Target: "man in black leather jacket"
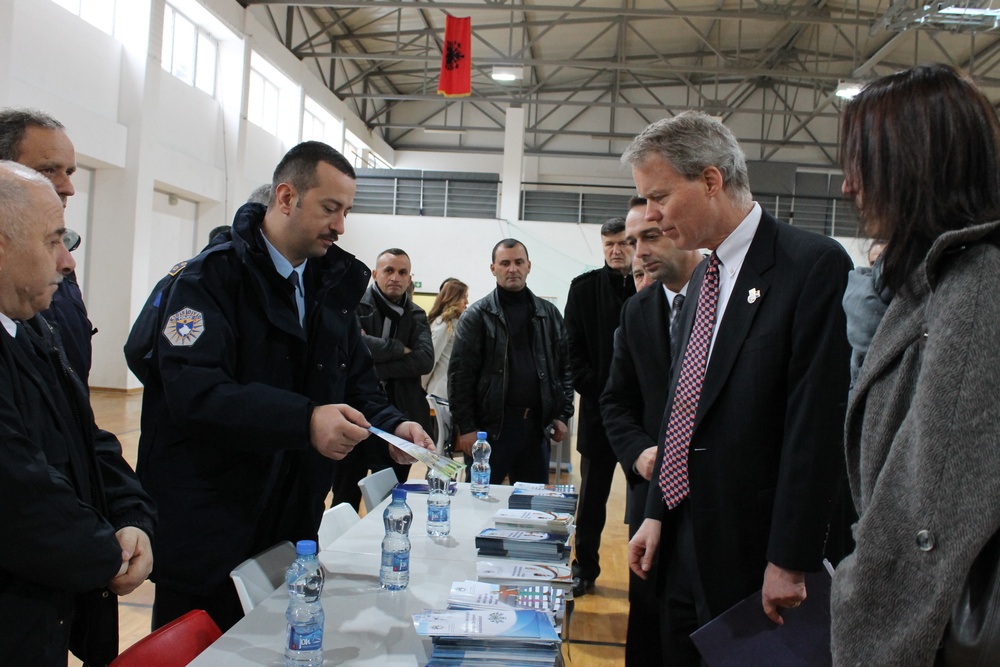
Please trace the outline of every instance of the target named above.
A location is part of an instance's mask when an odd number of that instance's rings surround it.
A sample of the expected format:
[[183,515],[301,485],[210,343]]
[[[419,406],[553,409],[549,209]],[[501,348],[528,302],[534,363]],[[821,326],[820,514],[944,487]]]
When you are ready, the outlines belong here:
[[453,420],[460,434],[458,448],[469,456],[478,431],[486,431],[492,446],[491,483],[500,484],[508,475],[511,483],[519,481],[548,483],[549,479],[549,453],[548,434],[559,443],[567,433],[566,423],[573,413],[573,390],[564,320],[555,306],[531,293],[525,282],[531,267],[526,247],[516,239],[504,239],[494,247],[491,268],[498,284],[495,290],[469,307],[459,320],[448,375],[448,388]]

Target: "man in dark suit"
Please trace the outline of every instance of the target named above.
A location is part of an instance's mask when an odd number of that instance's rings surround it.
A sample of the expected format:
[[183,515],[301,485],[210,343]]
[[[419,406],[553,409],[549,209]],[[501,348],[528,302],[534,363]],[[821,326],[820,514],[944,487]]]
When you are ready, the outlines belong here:
[[780,609],[797,606],[807,596],[803,573],[821,569],[827,532],[844,464],[842,444],[849,357],[841,300],[852,263],[838,242],[779,223],[752,200],[744,157],[732,133],[722,123],[704,114],[687,113],[652,124],[635,139],[621,159],[631,166],[638,191],[648,199],[646,216],[682,249],[708,248],[713,252],[692,277],[682,317],[679,356],[673,365],[671,381],[644,522],[629,544],[630,568],[644,578],[657,558],[664,658],[677,665],[698,665],[700,660],[688,634],[760,588],[764,614],[780,625]]
[[[616,332],[608,382],[600,399],[601,412],[609,441],[625,473],[628,486],[627,519],[631,538],[643,522],[646,502],[656,454],[657,439],[666,402],[671,361],[671,324],[676,320],[686,295],[688,279],[703,257],[699,252],[678,249],[672,240],[661,232],[656,222],[645,220],[646,199],[633,196],[625,224],[626,239],[634,246],[637,260],[654,283],[625,302],[619,327]],[[653,583],[630,573],[629,590],[629,617],[626,647],[626,667],[640,667],[661,664],[660,635],[657,620],[659,613]]]
[[624,300],[636,293],[631,275],[632,245],[625,240],[625,219],[618,217],[607,220],[600,228],[605,265],[576,277],[570,285],[564,314],[569,346],[569,356],[574,388],[581,398],[577,448],[581,456],[581,486],[576,521],[574,560],[572,564],[574,579],[574,598],[592,591],[600,571],[599,550],[606,517],[606,509],[617,461],[605,432],[598,400],[607,381],[612,357],[614,333],[618,325]]

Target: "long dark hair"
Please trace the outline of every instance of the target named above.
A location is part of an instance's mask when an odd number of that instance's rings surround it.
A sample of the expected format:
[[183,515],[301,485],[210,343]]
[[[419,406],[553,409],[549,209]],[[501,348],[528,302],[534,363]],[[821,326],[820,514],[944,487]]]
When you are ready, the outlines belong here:
[[428,321],[432,322],[439,317],[447,323],[457,319],[461,314],[461,303],[468,293],[468,286],[463,282],[456,279],[450,279],[443,284],[428,315]]
[[902,288],[936,240],[943,233],[1000,218],[1000,123],[990,101],[957,69],[947,65],[935,64],[914,67],[879,79],[866,86],[844,109],[841,125],[841,163],[846,181],[857,192],[862,234],[888,241],[883,254],[883,281],[896,292]]

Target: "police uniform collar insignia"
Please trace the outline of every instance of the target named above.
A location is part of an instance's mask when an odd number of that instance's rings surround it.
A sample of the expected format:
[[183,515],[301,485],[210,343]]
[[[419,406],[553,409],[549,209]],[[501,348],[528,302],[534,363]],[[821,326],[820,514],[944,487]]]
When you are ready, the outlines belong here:
[[186,307],[170,316],[163,331],[164,335],[172,346],[192,346],[205,330],[203,314],[196,310]]

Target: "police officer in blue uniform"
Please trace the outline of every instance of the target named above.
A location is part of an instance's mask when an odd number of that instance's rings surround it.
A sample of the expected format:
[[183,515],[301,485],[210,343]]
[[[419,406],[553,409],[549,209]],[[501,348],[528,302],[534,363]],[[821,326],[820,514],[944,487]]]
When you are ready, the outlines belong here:
[[[224,630],[243,615],[228,573],[240,562],[279,541],[315,538],[334,466],[368,435],[371,424],[432,450],[434,444],[422,428],[390,405],[374,373],[371,357],[362,340],[355,309],[369,282],[370,270],[335,244],[356,194],[355,171],[339,152],[320,142],[305,142],[290,150],[275,169],[270,205],[246,204],[237,212],[232,228],[158,286],[133,329],[125,354],[145,381],[138,474],[159,507],[153,626],[158,627],[192,609],[205,609]],[[408,457],[392,447],[393,459],[407,463]],[[365,447],[389,446],[374,437]]]

